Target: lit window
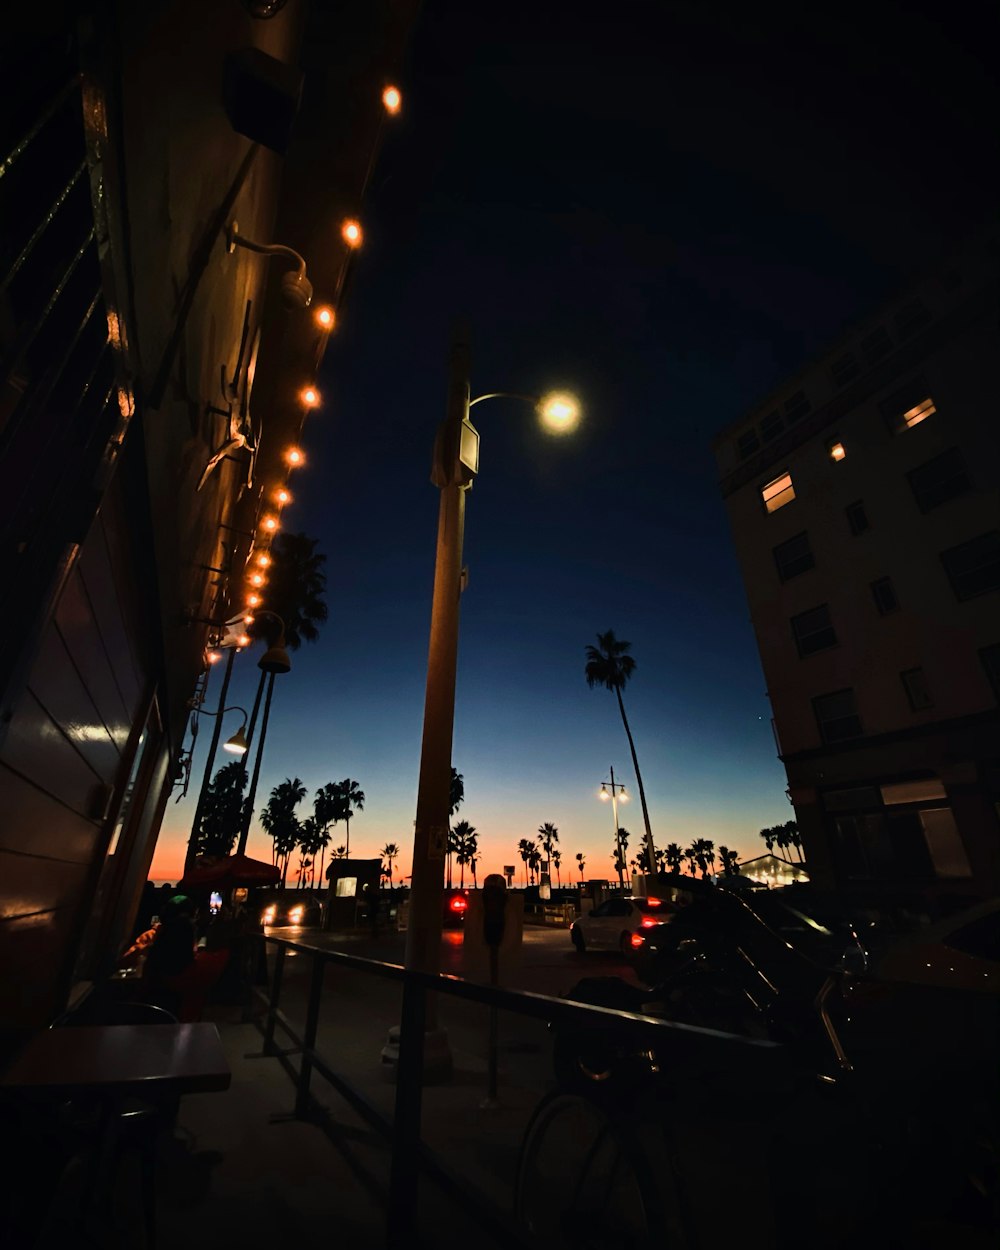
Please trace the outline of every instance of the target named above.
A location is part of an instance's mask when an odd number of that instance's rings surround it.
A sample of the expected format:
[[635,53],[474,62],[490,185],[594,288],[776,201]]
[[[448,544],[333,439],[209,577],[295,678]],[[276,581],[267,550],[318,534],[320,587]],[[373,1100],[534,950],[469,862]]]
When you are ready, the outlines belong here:
[[764,504],[768,513],[772,513],[796,498],[790,474],[786,472],[763,487],[761,493]]
[[926,418],[937,411],[932,399],[928,397],[902,414],[905,425],[909,428],[918,424]]
[[842,442],[838,441],[834,441],[828,445],[828,451],[831,459],[837,462],[841,461],[846,458],[846,451]]
[[893,433],[901,433],[915,426],[936,412],[936,406],[930,395],[930,389],[924,377],[917,377],[881,402],[879,406],[886,423]]

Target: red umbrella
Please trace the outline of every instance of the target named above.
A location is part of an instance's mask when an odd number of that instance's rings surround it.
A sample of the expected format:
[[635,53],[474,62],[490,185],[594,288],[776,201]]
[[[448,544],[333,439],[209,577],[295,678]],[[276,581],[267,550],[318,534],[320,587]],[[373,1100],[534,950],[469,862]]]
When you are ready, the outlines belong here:
[[272,885],[280,882],[281,872],[277,866],[242,855],[235,855],[212,861],[202,860],[187,871],[177,889],[224,889],[237,886]]

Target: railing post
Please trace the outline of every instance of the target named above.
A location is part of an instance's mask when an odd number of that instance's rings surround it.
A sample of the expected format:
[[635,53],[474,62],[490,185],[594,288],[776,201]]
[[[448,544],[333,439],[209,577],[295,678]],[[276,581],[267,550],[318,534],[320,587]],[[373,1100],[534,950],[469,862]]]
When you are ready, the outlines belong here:
[[306,1021],[297,1087],[295,1114],[297,1118],[305,1118],[308,1112],[310,1097],[310,1081],[313,1064],[312,1057],[315,1049],[321,998],[326,965],[321,955],[317,952],[313,956]]
[[275,1023],[282,984],[283,968],[286,950],[284,943],[279,943],[277,948],[273,981],[268,1003],[267,1021],[265,1030],[262,1051],[266,1054],[273,1053]]
[[389,1250],[412,1250],[417,1223],[421,1113],[426,1012],[426,992],[423,985],[414,978],[406,976],[403,986],[393,1141],[390,1177],[386,1244]]

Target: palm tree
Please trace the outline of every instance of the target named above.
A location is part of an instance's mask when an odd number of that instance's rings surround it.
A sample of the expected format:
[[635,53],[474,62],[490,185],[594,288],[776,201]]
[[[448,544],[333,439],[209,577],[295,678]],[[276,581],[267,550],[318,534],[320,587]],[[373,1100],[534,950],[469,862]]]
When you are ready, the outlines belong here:
[[246,775],[239,761],[235,760],[219,769],[206,790],[200,805],[199,822],[191,837],[191,855],[227,856],[231,853],[238,834],[243,816],[244,801],[242,793],[246,783]]
[[560,873],[561,857],[561,853],[559,849],[553,850],[551,858],[556,870],[557,880],[557,885],[561,890],[561,878]]
[[685,859],[687,859],[689,865],[690,875],[694,876],[698,865],[700,852],[697,847],[697,843],[692,843],[683,853]]
[[672,842],[667,845],[664,855],[665,862],[670,870],[679,874],[681,871],[682,862],[684,858],[684,853],[681,847],[676,842]]
[[[300,844],[303,865],[307,866],[310,870],[310,886],[314,884],[315,874],[316,856],[323,845],[322,840],[324,836],[329,840],[329,835],[324,835],[314,815],[301,822],[301,835]],[[304,886],[304,881],[300,874],[300,887]]]
[[537,847],[531,846],[528,863],[531,875],[532,885],[536,882],[541,862],[541,855]]
[[316,790],[314,797],[314,819],[318,829],[317,838],[320,855],[320,880],[323,880],[323,862],[327,847],[331,840],[330,826],[335,826],[339,818],[339,807],[335,783],[328,783]]
[[477,877],[477,865],[480,858],[480,854],[478,846],[478,836],[474,828],[467,836],[466,843],[466,852],[468,861],[472,874],[474,888],[478,888]]
[[759,836],[764,840],[768,853],[773,853],[776,839],[776,829],[772,827],[766,827],[759,830]]
[[538,843],[541,850],[545,852],[546,860],[546,871],[551,879],[551,861],[554,844],[558,841],[558,830],[556,826],[548,822],[538,827]]
[[[449,799],[449,820],[456,812],[464,800],[464,778],[453,765],[451,771]],[[449,826],[446,848],[446,880],[447,888],[452,889],[452,859],[457,849],[452,832]]]
[[598,647],[590,645],[586,649],[585,675],[589,687],[600,685],[615,692],[629,744],[638,785],[643,815],[647,848],[651,862],[655,862],[655,851],[643,785],[633,739],[625,711],[621,692],[635,670],[636,664],[634,658],[627,654],[631,645],[628,641],[617,641],[613,631],[609,630],[597,636]]
[[724,846],[720,845],[718,849],[723,871],[726,876],[739,875],[738,863],[737,862],[739,853]]
[[285,885],[290,855],[301,841],[301,826],[294,809],[305,795],[307,789],[298,778],[287,779],[272,790],[268,803],[261,813],[260,819],[263,827],[272,837],[274,844],[274,861],[282,863],[282,887]]
[[613,860],[614,866],[619,876],[619,887],[624,890],[624,874],[627,864],[625,853],[627,849],[630,837],[629,831],[619,826],[617,832],[613,854]]
[[354,809],[364,810],[365,794],[360,789],[357,782],[349,778],[345,778],[342,782],[332,784],[336,797],[336,805],[338,813],[337,819],[345,821],[346,827],[346,858],[350,858],[349,849],[349,840],[350,822]]
[[585,855],[578,852],[575,856],[577,863],[582,885],[584,878],[584,870],[586,862]]
[[470,825],[468,821],[462,820],[455,825],[453,830],[456,846],[456,861],[461,869],[460,888],[464,888],[464,867],[471,862],[469,857],[476,851],[476,832],[474,827]]
[[524,871],[524,883],[526,888],[528,882],[528,868],[534,848],[532,842],[525,838],[521,838],[518,844],[518,852],[525,866]]
[[331,854],[331,859],[343,859],[347,858],[347,848],[343,845],[335,847]]
[[802,845],[801,836],[796,821],[787,821],[784,827],[787,839],[786,844],[795,848],[800,861],[804,863],[804,856],[802,852]]
[[400,856],[400,850],[399,845],[393,842],[388,842],[382,849],[381,854],[386,858],[388,866],[388,876],[390,888],[392,890],[392,876],[394,861]]

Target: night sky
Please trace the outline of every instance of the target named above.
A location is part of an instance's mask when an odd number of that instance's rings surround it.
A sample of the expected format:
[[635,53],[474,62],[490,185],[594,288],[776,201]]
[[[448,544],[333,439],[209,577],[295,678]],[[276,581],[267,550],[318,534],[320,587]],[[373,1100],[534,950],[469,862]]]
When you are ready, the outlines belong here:
[[[893,289],[986,222],[995,208],[996,100],[985,58],[993,42],[984,7],[868,4],[858,9],[656,3],[487,5],[427,0],[402,79],[403,114],[392,122],[364,207],[365,242],[321,376],[324,404],[306,428],[308,467],[296,476],[285,526],[317,536],[327,559],[329,619],[318,642],[293,655],[294,672],[278,679],[257,807],[284,776],[299,776],[309,789],[350,775],[368,796],[351,828],[352,854],[374,857],[388,840],[405,850],[397,872],[408,873],[417,777],[438,497],[428,478],[435,428],[443,415],[451,326],[464,316],[473,331],[472,391],[573,389],[585,407],[577,435],[556,441],[540,432],[528,405],[494,400],[474,410],[482,440],[480,475],[468,500],[454,762],[466,779],[465,817],[480,831],[480,876],[515,862],[517,842],[547,820],[559,826],[565,880],[583,850],[589,876],[611,876],[612,814],[595,796],[610,767],[630,786],[634,775],[614,696],[584,683],[584,647],[609,628],[631,643],[638,670],[625,692],[657,845],[706,837],[750,855],[764,851],[757,830],[792,817],[770,727],[769,707],[709,441]],[[176,878],[193,809],[193,797],[169,809],[151,875]],[[230,701],[250,707],[257,652],[237,661]],[[643,824],[638,801],[620,813],[637,850]],[[268,839],[254,832],[249,851],[270,859]]]

